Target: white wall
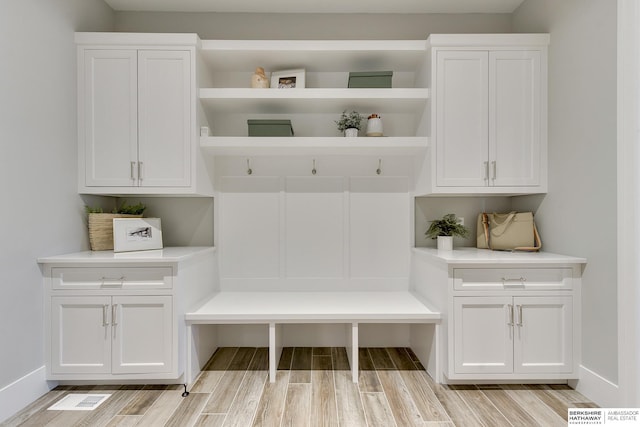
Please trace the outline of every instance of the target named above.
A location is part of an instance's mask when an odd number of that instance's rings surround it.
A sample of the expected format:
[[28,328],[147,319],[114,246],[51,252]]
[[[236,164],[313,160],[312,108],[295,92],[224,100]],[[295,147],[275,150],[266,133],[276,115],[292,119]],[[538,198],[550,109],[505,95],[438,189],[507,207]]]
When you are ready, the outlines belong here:
[[3,273],[0,308],[0,421],[21,407],[11,407],[2,391],[6,386],[43,366],[43,284],[35,258],[88,248],[88,242],[83,211],[83,200],[77,195],[76,172],[77,133],[76,128],[76,70],[73,31],[110,30],[113,25],[113,12],[100,0],[21,0],[0,2],[0,51],[3,55],[0,70],[0,193],[3,197],[0,225],[0,269]]
[[196,32],[203,39],[425,39],[432,33],[466,33],[511,32],[511,16],[507,14],[393,14],[389,15],[371,14],[263,14],[241,13],[174,13],[152,12],[116,12],[116,30],[126,32]]
[[[615,384],[618,380],[617,350],[618,346],[617,308],[616,175],[616,2],[609,0],[526,0],[514,14],[514,30],[518,32],[548,32],[552,35],[549,51],[549,193],[540,201],[536,216],[545,250],[588,258],[588,263],[584,272],[582,309],[583,315],[583,366],[598,376]],[[522,198],[517,202],[524,206],[530,205],[532,200]]]

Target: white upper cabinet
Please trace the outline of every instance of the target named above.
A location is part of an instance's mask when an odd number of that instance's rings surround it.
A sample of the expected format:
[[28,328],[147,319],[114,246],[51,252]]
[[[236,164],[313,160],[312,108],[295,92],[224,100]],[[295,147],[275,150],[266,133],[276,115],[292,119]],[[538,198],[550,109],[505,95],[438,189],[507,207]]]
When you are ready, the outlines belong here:
[[431,54],[432,110],[432,134],[434,141],[430,164],[430,182],[421,189],[428,194],[514,194],[543,193],[547,191],[547,95],[546,64],[548,35],[503,34],[499,35],[439,35],[430,37]]
[[79,81],[79,192],[94,194],[209,194],[211,185],[208,179],[199,179],[196,169],[199,150],[196,134],[195,59],[198,38],[194,35],[143,35],[96,33],[78,33],[75,38],[78,45]]

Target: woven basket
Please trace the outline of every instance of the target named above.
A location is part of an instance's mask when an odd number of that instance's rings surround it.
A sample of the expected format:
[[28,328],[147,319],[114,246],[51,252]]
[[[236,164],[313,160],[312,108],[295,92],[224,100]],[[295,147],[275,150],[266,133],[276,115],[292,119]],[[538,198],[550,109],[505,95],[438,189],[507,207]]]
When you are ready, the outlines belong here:
[[141,218],[143,215],[118,214],[106,213],[90,213],[88,216],[88,224],[90,245],[92,251],[112,250],[114,248],[113,235],[113,218]]

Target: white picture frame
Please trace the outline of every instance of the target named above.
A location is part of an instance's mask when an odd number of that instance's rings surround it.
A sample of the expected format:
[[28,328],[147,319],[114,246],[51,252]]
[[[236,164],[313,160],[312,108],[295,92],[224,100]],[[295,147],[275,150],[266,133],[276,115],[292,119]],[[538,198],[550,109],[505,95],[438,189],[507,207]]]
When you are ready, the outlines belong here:
[[282,89],[296,89],[305,88],[306,80],[306,73],[305,69],[293,69],[291,70],[275,71],[271,73],[271,88]]
[[161,222],[160,218],[113,218],[113,225],[114,252],[124,252],[163,249]]

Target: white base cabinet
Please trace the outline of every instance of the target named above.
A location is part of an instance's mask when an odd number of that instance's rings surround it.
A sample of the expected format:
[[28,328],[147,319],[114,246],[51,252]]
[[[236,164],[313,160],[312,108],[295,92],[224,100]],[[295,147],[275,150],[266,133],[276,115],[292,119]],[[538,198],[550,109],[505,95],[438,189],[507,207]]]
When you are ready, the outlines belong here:
[[436,379],[440,382],[489,382],[570,380],[578,378],[581,336],[580,321],[581,315],[580,304],[581,276],[584,259],[546,253],[511,253],[469,248],[457,249],[448,253],[426,248],[415,248],[413,254],[413,263],[411,279],[413,289],[442,313],[443,323],[439,346],[443,369]]
[[44,271],[47,379],[60,381],[157,380],[183,382],[186,363],[186,343],[184,314],[198,302],[212,294],[215,286],[215,252],[213,248],[166,248],[162,251],[131,253],[122,258],[110,251],[79,253],[39,259]]
[[173,370],[173,317],[171,296],[126,296],[120,297],[56,296],[51,298],[51,372],[55,374],[75,373],[126,374],[169,373]]
[[493,297],[453,297],[454,374],[480,374],[497,373],[501,374],[522,373],[534,374],[565,373],[570,374],[573,370],[572,350],[573,346],[573,317],[571,296],[515,297],[505,296]]

